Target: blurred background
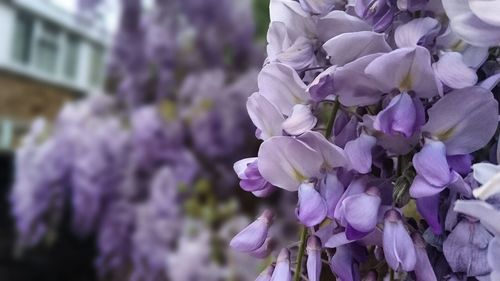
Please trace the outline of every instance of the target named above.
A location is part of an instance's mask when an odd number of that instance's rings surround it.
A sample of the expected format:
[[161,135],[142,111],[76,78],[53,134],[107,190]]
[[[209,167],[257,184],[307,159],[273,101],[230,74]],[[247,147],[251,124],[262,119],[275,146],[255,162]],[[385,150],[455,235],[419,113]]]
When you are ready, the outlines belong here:
[[[257,88],[257,74],[265,59],[265,36],[268,24],[268,0],[0,0],[0,187],[0,281],[36,280],[40,281],[77,280],[254,280],[266,262],[239,255],[229,250],[227,246],[232,236],[253,220],[266,205],[291,199],[269,190],[252,195],[241,190],[233,168],[234,161],[256,155],[255,130],[246,113],[246,100]],[[256,201],[254,196],[267,198]]]

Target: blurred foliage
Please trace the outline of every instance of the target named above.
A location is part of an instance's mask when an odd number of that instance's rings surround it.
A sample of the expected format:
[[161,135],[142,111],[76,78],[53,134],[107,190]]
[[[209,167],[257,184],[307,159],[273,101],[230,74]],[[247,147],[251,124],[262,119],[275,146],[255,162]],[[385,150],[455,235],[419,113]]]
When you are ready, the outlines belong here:
[[266,36],[270,20],[269,11],[269,0],[254,0],[254,12],[256,24],[257,32],[257,39],[260,40],[266,40]]

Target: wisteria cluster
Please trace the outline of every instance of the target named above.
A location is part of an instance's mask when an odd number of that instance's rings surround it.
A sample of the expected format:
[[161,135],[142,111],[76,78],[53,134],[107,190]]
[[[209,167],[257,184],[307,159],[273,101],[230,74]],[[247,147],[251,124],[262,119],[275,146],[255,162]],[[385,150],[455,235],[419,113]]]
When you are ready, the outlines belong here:
[[421,281],[444,280],[500,280],[499,248],[500,202],[494,195],[500,192],[497,152],[498,102],[493,92],[500,78],[500,2],[492,0],[357,0],[348,2],[332,0],[270,0],[271,21],[267,36],[267,60],[258,77],[258,91],[247,100],[247,111],[256,128],[256,137],[262,141],[257,157],[240,160],[234,166],[241,188],[259,197],[266,196],[277,188],[296,194],[298,202],[287,211],[295,214],[301,229],[298,242],[282,239],[273,234],[281,217],[268,210],[231,240],[232,249],[262,258],[273,253],[273,244],[281,251],[257,279],[278,281],[319,280],[412,280]]
[[[16,153],[16,176],[10,199],[17,230],[19,247],[26,249],[40,244],[53,242],[64,219],[68,216],[74,234],[83,238],[95,237],[97,253],[95,264],[100,280],[178,281],[248,279],[243,273],[230,268],[224,257],[217,262],[211,256],[229,243],[230,235],[222,237],[216,224],[223,217],[236,218],[235,209],[226,191],[238,184],[231,171],[232,163],[254,143],[251,121],[244,112],[249,90],[257,90],[257,71],[252,69],[258,61],[257,50],[253,44],[254,30],[252,10],[249,1],[224,1],[225,12],[235,16],[229,19],[218,10],[220,1],[156,1],[152,9],[145,12],[139,0],[123,0],[121,20],[113,50],[110,71],[117,95],[92,95],[66,105],[53,123],[37,119]],[[203,19],[197,16],[204,13],[206,6],[214,11],[213,17]],[[208,34],[216,35],[223,40],[209,42]],[[100,1],[84,1],[87,9]],[[223,58],[222,48],[233,52]],[[196,68],[191,66],[196,58]]]

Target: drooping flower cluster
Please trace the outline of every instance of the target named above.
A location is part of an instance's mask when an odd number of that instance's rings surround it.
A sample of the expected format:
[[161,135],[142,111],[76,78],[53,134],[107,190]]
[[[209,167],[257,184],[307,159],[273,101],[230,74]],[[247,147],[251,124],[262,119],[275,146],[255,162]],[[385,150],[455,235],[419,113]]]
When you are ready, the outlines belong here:
[[[499,51],[500,24],[498,20],[499,1],[466,0],[416,1],[357,0],[353,1],[271,0],[266,63],[258,76],[258,91],[247,100],[247,111],[256,128],[256,137],[262,141],[257,157],[244,159],[233,165],[242,189],[262,198],[277,188],[296,193],[297,203],[294,211],[302,230],[298,247],[283,243],[276,260],[257,280],[300,280],[304,274],[312,281],[320,280],[324,260],[327,256],[330,272],[340,280],[376,280],[380,278],[423,281],[442,280],[494,280],[499,267],[494,261],[487,264],[486,259],[494,259],[495,229],[470,217],[460,215],[453,210],[456,199],[472,199],[477,183],[471,174],[471,164],[489,160],[489,150],[497,145],[498,103],[492,92],[500,78]],[[255,255],[268,247],[268,240],[273,239],[271,213],[267,212],[233,238],[231,245],[235,250]],[[471,214],[473,207],[464,212],[467,201],[456,206],[459,211]],[[292,271],[290,257],[296,257],[296,265]],[[307,263],[302,262],[307,251]]]
[[[237,184],[231,170],[232,164],[253,142],[250,118],[244,114],[246,97],[256,88],[256,49],[252,42],[254,34],[253,14],[248,1],[224,1],[225,13],[231,11],[234,17],[228,18],[219,11],[219,1],[206,2],[206,7],[200,1],[155,1],[154,9],[144,11],[140,0],[123,0],[122,17],[114,46],[110,68],[111,84],[116,84],[116,96],[94,95],[66,105],[52,125],[37,120],[16,154],[16,179],[11,196],[12,213],[16,222],[19,246],[27,249],[53,238],[64,218],[68,216],[74,234],[83,238],[95,237],[97,246],[96,269],[101,280],[173,280],[188,281],[210,272],[209,280],[221,280],[240,276],[240,272],[229,273],[228,268],[237,265],[212,261],[211,254],[230,241],[221,241],[221,245],[211,245],[218,237],[219,221],[232,212],[222,209],[230,205],[226,191]],[[200,214],[187,219],[193,208],[189,203],[197,197],[210,195],[210,199]],[[210,271],[187,266],[184,273],[175,258],[183,256],[197,262],[197,267],[210,266]],[[189,19],[206,8],[213,9],[214,17]],[[191,220],[205,228],[203,233],[192,234]],[[191,240],[196,242],[196,250],[204,247],[205,253],[192,253]],[[100,1],[87,1],[87,9]],[[225,59],[238,60],[238,65],[234,65]],[[222,49],[231,51],[234,56],[223,53]],[[214,41],[212,35],[216,35],[223,40]],[[190,258],[194,254],[201,254],[197,259]]]

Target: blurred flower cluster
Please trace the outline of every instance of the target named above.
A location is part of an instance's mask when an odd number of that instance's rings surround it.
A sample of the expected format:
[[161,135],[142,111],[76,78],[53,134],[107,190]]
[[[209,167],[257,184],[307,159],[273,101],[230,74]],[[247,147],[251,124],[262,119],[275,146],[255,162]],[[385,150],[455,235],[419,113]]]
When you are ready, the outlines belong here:
[[[444,280],[500,280],[499,247],[500,224],[498,146],[498,83],[500,79],[500,2],[484,0],[299,0],[270,0],[270,23],[267,35],[267,59],[258,77],[258,90],[247,100],[247,111],[256,128],[256,137],[262,141],[256,157],[240,160],[233,165],[242,189],[262,198],[278,188],[297,197],[297,202],[276,213],[267,210],[232,239],[231,248],[256,257],[276,257],[256,279],[277,281],[320,280],[412,280],[421,281]],[[276,233],[292,216],[299,222],[292,241]]]
[[[98,94],[65,105],[53,123],[42,120],[35,121],[16,153],[16,176],[10,199],[17,230],[19,248],[26,249],[57,240],[59,226],[66,217],[70,220],[73,233],[80,237],[95,237],[97,253],[95,264],[100,280],[247,280],[256,274],[252,259],[224,250],[238,228],[249,222],[245,216],[238,214],[233,191],[238,179],[232,173],[232,163],[243,155],[249,155],[256,146],[250,120],[245,112],[245,102],[250,93],[257,90],[257,71],[253,67],[261,65],[260,48],[254,43],[255,29],[251,1],[222,1],[172,0],[156,1],[153,6],[145,10],[139,0],[123,0],[121,20],[114,42],[109,70],[111,88],[117,90],[114,96]],[[82,1],[82,9],[91,9],[100,1]]]

